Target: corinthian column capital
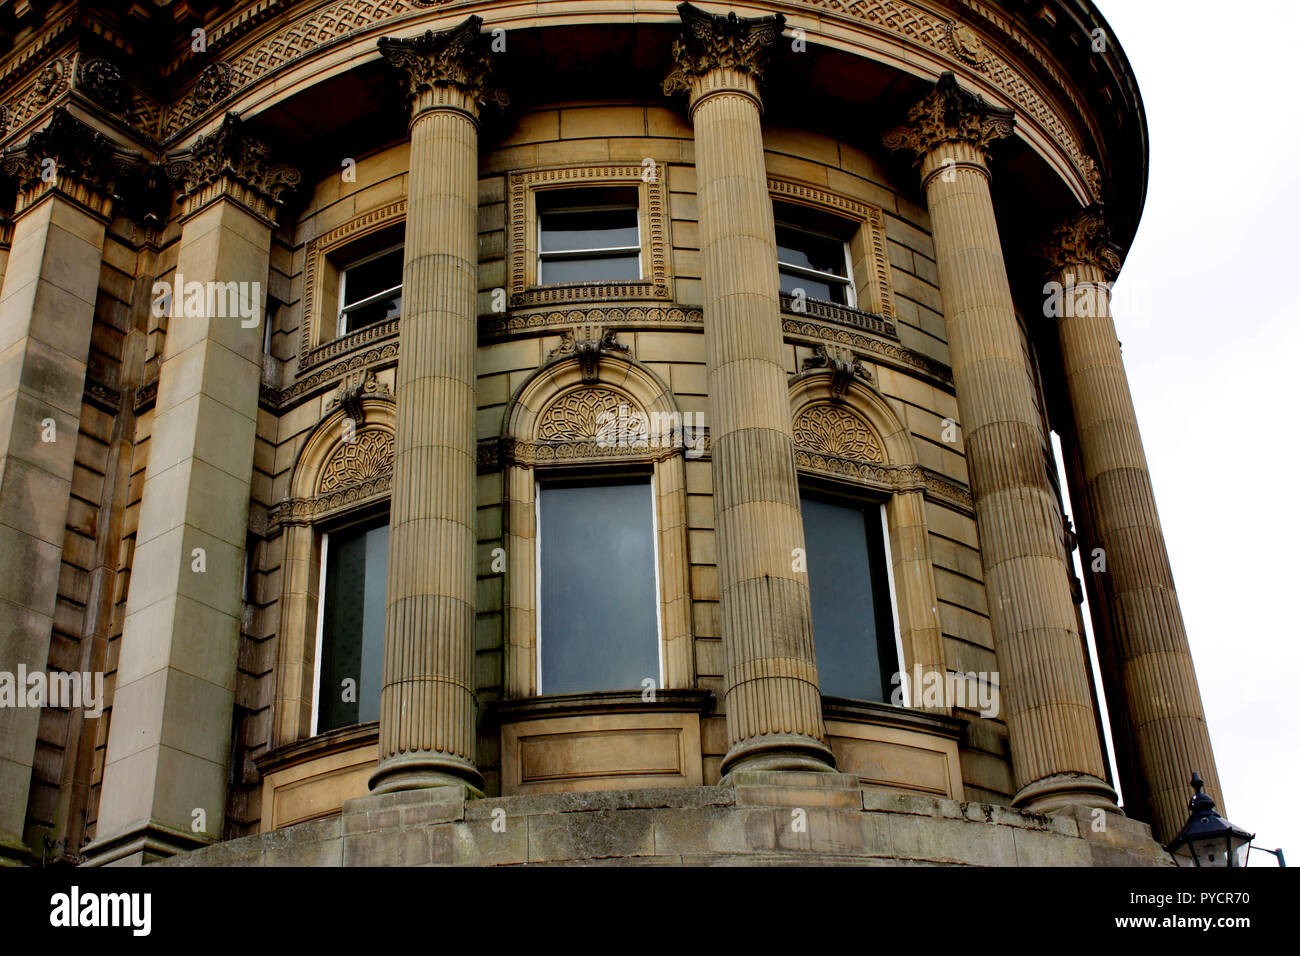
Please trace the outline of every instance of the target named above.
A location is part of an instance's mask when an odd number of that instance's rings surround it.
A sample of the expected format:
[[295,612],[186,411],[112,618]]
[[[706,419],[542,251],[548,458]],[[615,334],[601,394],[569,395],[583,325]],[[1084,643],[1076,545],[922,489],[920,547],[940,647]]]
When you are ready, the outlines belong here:
[[491,54],[480,32],[483,18],[473,15],[455,27],[439,32],[430,31],[410,39],[379,38],[378,44],[381,54],[390,65],[403,74],[412,108],[412,118],[430,109],[439,108],[459,109],[477,118],[482,107],[490,104],[502,108],[508,104],[508,96],[491,83],[493,64]]
[[31,134],[26,143],[5,151],[0,157],[0,175],[14,181],[18,191],[16,212],[20,212],[54,189],[101,216],[107,216],[115,185],[126,171],[129,156],[106,137],[73,115],[63,106],[53,111],[49,124]]
[[785,19],[781,14],[756,18],[740,18],[733,12],[724,15],[710,14],[688,3],[682,3],[677,8],[683,24],[681,32],[673,42],[672,51],[675,67],[662,84],[665,96],[687,91],[690,95],[692,111],[704,95],[725,90],[744,93],[758,101],[758,89],[772,49],[784,29]]
[[992,142],[1012,134],[1015,120],[1013,111],[989,105],[979,94],[962,89],[951,72],[944,72],[933,90],[909,109],[908,122],[886,133],[884,139],[885,146],[893,150],[908,150],[915,153],[917,164],[923,166],[923,177],[928,178],[928,166],[945,164],[928,162],[941,147],[954,147],[949,158],[967,165],[983,165],[987,163],[987,149]]
[[1050,275],[1069,273],[1078,274],[1084,266],[1097,269],[1103,281],[1112,282],[1118,274],[1121,264],[1118,246],[1113,241],[1100,203],[1087,207],[1057,226],[1048,238],[1033,250],[1043,261]]
[[281,203],[283,194],[301,181],[301,173],[294,167],[273,162],[269,145],[251,134],[237,113],[228,113],[217,130],[199,140],[188,150],[169,157],[166,166],[168,178],[182,185],[186,216],[191,214],[217,198],[226,197],[236,200],[269,224],[273,224],[275,208]]

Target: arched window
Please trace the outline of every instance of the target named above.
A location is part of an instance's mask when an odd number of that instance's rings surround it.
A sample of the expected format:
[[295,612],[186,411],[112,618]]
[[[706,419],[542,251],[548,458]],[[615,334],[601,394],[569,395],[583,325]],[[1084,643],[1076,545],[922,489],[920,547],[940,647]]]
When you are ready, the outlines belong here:
[[685,506],[684,459],[694,428],[676,407],[666,386],[650,371],[621,355],[611,333],[578,346],[583,332],[575,332],[554,360],[522,385],[507,410],[503,443],[507,508],[507,694],[514,698],[546,694],[692,687],[693,677]]

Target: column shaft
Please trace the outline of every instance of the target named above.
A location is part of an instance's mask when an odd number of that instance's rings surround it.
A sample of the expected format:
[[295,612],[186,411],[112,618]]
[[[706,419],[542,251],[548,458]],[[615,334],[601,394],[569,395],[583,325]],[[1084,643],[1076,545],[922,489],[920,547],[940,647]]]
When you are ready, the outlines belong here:
[[[0,581],[0,666],[16,674],[20,665],[29,673],[46,673],[65,531],[105,231],[105,219],[52,190],[17,214],[0,299],[0,422],[4,425],[0,456],[0,549],[15,570]],[[23,835],[41,708],[28,706],[0,706],[0,860],[22,861],[26,856]]]
[[674,48],[679,70],[666,81],[665,90],[689,90],[695,137],[712,458],[722,636],[726,655],[725,709],[730,746],[721,770],[829,770],[835,764],[825,737],[813,639],[810,594],[806,572],[796,571],[796,550],[804,547],[780,310],[775,228],[766,171],[758,89],[763,48],[777,40],[784,22],[781,17],[745,20],[716,17],[683,4],[679,9],[687,26]]
[[973,486],[982,557],[1005,699],[1004,711],[1011,740],[1018,804],[1044,810],[1074,802],[1113,807],[1113,792],[1107,783],[1069,584],[1069,573],[1062,541],[1062,517],[1045,468],[1043,434],[1013,306],[982,151],[968,142],[941,142],[926,155],[922,164],[946,314],[951,360]]
[[1199,772],[1222,812],[1224,803],[1199,690],[1116,332],[1110,312],[1107,276],[1096,262],[1073,262],[1055,277],[1074,292],[1058,320],[1061,356],[1072,408],[1089,510],[1103,549],[1118,622],[1118,655],[1128,720],[1149,802],[1142,810],[1160,840],[1172,839],[1186,819],[1187,788],[1192,772]]
[[477,717],[473,681],[476,518],[475,437],[477,242],[477,123],[455,90],[443,87],[436,106],[420,112],[412,122],[408,212],[405,243],[401,357],[397,371],[397,418],[391,508],[384,674],[380,718],[379,765],[370,784],[375,792],[444,784],[482,785],[473,761]]

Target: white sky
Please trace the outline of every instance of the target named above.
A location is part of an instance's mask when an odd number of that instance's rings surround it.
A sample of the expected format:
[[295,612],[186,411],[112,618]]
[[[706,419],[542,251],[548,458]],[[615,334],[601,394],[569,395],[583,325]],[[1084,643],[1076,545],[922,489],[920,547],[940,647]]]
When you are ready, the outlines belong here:
[[[1096,0],[1133,66],[1145,102],[1152,144],[1149,193],[1139,232],[1116,288],[1116,320],[1225,793],[1228,818],[1257,835],[1256,845],[1289,850],[1291,865],[1300,865],[1300,685],[1300,636],[1296,599],[1300,595],[1296,436],[1300,423],[1291,394],[1300,388],[1300,299],[1297,288],[1300,217],[1300,110],[1293,85],[1300,7],[1294,0],[1242,0],[1228,16],[1220,0]],[[1252,865],[1277,865],[1268,854],[1252,853]]]

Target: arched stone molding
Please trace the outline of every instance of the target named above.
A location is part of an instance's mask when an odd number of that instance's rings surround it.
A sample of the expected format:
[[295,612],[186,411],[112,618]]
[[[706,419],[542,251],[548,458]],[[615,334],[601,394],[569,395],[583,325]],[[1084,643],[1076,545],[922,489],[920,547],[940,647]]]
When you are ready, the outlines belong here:
[[[925,511],[927,481],[906,427],[885,398],[860,377],[854,375],[846,382],[832,369],[802,372],[790,381],[790,397],[798,473],[868,489],[884,498],[895,600],[903,657],[902,668],[910,677],[911,702],[922,701],[925,675],[934,672],[944,679],[947,670]],[[948,714],[950,707],[931,707],[936,711]]]
[[[562,358],[540,369],[522,384],[507,406],[503,422],[501,451],[504,477],[506,572],[506,696],[513,699],[537,695],[537,590],[536,489],[537,472],[556,467],[646,464],[652,468],[657,521],[661,631],[665,689],[688,689],[694,686],[694,656],[686,515],[685,456],[702,452],[702,439],[689,450],[683,440],[683,417],[668,386],[650,370],[623,355],[602,353],[595,367],[595,379],[579,357]],[[621,421],[626,423],[622,435],[601,425]]]
[[353,382],[345,382],[327,407],[327,413],[307,439],[299,453],[291,480],[291,497],[280,505],[277,517],[284,534],[273,736],[272,746],[280,746],[311,736],[321,556],[322,526],[387,501],[391,482],[396,405],[385,387],[368,374]]

